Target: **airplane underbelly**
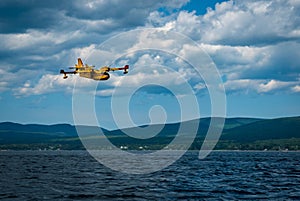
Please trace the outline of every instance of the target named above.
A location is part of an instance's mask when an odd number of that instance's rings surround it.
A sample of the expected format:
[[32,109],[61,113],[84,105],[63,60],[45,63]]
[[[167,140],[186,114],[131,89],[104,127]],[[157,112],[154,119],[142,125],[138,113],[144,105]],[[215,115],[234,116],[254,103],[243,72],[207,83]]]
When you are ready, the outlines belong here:
[[95,74],[93,77],[94,80],[108,80],[110,77],[111,76],[107,73],[103,74]]

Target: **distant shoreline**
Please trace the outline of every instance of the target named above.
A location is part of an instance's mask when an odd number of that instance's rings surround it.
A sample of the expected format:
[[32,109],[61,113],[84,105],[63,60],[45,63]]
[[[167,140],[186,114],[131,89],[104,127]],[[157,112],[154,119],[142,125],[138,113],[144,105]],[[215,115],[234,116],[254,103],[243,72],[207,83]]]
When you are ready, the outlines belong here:
[[[183,147],[190,147],[189,150],[200,150],[210,127],[211,118],[204,118],[199,120],[193,120],[179,123],[165,124],[154,137],[143,139],[133,138],[124,133],[136,133],[141,132],[139,128],[130,128],[110,131],[101,128],[102,136],[99,136],[99,127],[91,126],[82,126],[76,127],[68,124],[46,125],[42,125],[30,124],[26,125],[7,122],[0,123],[0,150],[85,150],[81,140],[89,142],[94,145],[88,149],[109,149],[109,145],[99,144],[96,142],[106,138],[115,146],[123,150],[160,150],[164,148],[171,149],[182,149],[179,145],[170,144],[176,137],[182,124],[189,128],[198,126],[197,135],[193,134],[192,144]],[[285,118],[270,119],[238,118],[229,118],[225,119],[221,135],[215,147],[215,150],[228,150],[233,151],[237,150],[272,151],[296,151],[300,150],[300,117],[287,117]],[[162,125],[149,125],[143,135],[152,134]],[[78,128],[85,133],[78,135]],[[188,130],[181,134],[189,136]],[[213,125],[217,127],[220,125]]]

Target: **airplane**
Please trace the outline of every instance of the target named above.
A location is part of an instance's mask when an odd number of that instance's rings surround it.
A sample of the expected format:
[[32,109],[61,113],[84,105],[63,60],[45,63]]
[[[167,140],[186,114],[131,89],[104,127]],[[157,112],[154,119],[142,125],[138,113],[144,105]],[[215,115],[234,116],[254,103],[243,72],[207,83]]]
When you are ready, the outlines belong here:
[[87,64],[84,65],[81,59],[82,58],[78,58],[78,63],[73,67],[69,67],[70,69],[74,69],[76,70],[67,72],[63,70],[60,70],[60,74],[64,74],[63,79],[64,79],[68,78],[67,74],[75,74],[79,73],[79,76],[82,77],[91,79],[99,81],[102,80],[108,80],[110,77],[109,73],[107,72],[119,70],[124,70],[123,74],[127,74],[128,73],[129,65],[125,65],[124,67],[118,68],[113,68],[106,66],[103,67],[98,70],[93,68],[96,66],[90,66]]

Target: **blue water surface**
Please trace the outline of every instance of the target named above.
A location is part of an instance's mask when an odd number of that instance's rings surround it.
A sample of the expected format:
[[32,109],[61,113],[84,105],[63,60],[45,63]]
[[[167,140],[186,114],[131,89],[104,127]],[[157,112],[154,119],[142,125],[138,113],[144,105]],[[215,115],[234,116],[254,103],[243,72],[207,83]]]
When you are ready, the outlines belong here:
[[127,174],[114,171],[100,164],[85,151],[1,151],[0,156],[0,200],[7,200],[300,200],[300,152],[256,152],[234,151],[214,152],[202,160],[198,160],[198,151],[189,151],[179,160],[172,165],[160,171],[154,173],[137,175]]

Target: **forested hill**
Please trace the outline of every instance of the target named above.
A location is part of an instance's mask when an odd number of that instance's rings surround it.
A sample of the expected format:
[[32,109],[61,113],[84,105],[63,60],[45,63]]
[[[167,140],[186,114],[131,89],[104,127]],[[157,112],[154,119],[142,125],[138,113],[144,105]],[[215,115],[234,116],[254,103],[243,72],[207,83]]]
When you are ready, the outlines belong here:
[[[223,132],[216,149],[279,149],[283,148],[295,150],[300,150],[300,117],[287,117],[283,118],[269,119],[245,118],[227,118],[225,121]],[[9,122],[2,122],[0,125],[0,149],[84,149],[78,136],[75,126],[67,124],[46,125],[32,124],[20,124]],[[173,140],[177,133],[181,123],[175,123],[164,125],[163,129],[154,137],[147,139],[136,139],[125,135],[123,131],[134,133],[141,132],[136,128],[129,128],[121,130],[114,130],[110,131],[102,128],[101,129],[109,140],[117,146],[129,149],[155,149],[159,149],[167,145]],[[190,126],[198,125],[197,137],[190,149],[198,149],[200,148],[210,123],[211,118],[201,118],[203,119],[181,122]],[[79,126],[78,128],[85,131],[86,137],[96,141],[98,131],[101,128],[88,126]],[[150,125],[147,129],[149,133],[156,130],[162,125]]]

